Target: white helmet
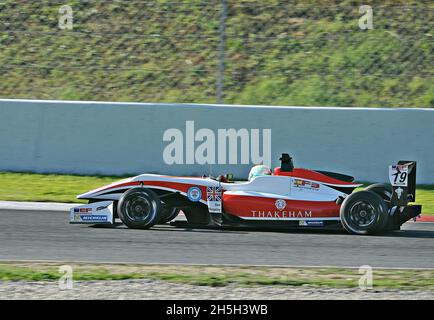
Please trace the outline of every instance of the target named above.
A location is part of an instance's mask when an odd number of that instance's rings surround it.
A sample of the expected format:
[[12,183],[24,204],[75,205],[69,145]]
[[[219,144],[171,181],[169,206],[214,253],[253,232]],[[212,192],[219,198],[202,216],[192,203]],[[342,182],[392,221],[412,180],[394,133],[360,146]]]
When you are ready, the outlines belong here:
[[272,175],[272,171],[271,170],[268,166],[264,165],[257,165],[253,167],[252,167],[249,173],[248,180],[250,181],[259,176]]

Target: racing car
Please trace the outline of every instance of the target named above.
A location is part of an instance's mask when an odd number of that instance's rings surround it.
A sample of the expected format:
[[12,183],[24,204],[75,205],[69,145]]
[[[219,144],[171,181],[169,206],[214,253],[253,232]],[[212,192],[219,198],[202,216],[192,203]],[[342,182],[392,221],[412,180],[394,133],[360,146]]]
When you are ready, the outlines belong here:
[[[234,181],[231,174],[217,176],[185,177],[151,174],[142,174],[113,183],[77,196],[77,199],[88,199],[88,203],[70,209],[70,223],[79,224],[115,224],[115,219],[119,218],[128,228],[147,229],[157,224],[167,224],[195,228],[253,227],[258,228],[298,228],[302,229],[319,228],[327,229],[344,228],[347,232],[360,235],[380,233],[393,230],[399,230],[402,224],[421,213],[421,205],[409,204],[416,201],[416,161],[401,161],[389,167],[389,176],[390,184],[377,183],[360,190],[362,185],[354,182],[354,177],[334,172],[296,168],[290,155],[284,152],[280,159],[281,163],[280,167],[249,177],[248,181]],[[185,217],[184,221],[172,221],[182,212]]]

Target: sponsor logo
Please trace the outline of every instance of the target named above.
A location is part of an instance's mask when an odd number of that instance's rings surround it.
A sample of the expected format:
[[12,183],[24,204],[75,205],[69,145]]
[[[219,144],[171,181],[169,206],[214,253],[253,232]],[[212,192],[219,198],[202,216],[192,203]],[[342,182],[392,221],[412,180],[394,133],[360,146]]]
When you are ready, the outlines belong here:
[[397,195],[398,199],[400,199],[403,193],[404,189],[403,189],[400,187],[395,190],[395,191]]
[[222,211],[222,207],[221,202],[215,201],[208,201],[208,209],[210,213],[221,213]]
[[252,216],[252,217],[257,218],[311,218],[312,216],[312,211],[267,211],[255,210],[251,210]]
[[195,186],[188,188],[187,195],[188,199],[193,202],[197,202],[201,200],[202,196],[202,192],[200,188]]
[[320,220],[310,220],[312,221],[307,221],[308,226],[317,226],[319,227],[324,225],[324,222]]
[[107,216],[105,215],[81,215],[80,217],[82,221],[94,221],[98,222],[103,221],[107,221]]
[[85,213],[90,213],[92,212],[92,208],[74,208],[74,212]]
[[318,183],[300,179],[294,179],[293,182],[293,187],[300,188],[300,189],[319,190],[320,186],[320,184]]
[[276,199],[275,205],[278,210],[281,211],[286,207],[286,201],[282,199],[278,199],[277,201]]
[[299,226],[310,226],[314,227],[315,226],[320,227],[324,225],[324,222],[321,220],[300,220],[299,222]]
[[101,206],[96,208],[96,211],[99,211],[107,208],[109,206],[107,205],[105,206]]

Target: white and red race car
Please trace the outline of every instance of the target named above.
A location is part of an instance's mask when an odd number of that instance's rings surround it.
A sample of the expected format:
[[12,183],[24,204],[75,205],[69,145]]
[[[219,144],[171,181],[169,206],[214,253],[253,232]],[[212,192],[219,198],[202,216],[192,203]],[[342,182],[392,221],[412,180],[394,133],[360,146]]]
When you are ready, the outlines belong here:
[[[401,161],[397,164],[389,167],[390,184],[374,184],[360,191],[352,192],[362,184],[353,183],[353,177],[331,172],[294,168],[292,158],[287,154],[282,154],[280,167],[275,168],[273,174],[258,176],[248,182],[231,182],[230,175],[215,177],[183,177],[149,174],[144,174],[122,180],[77,196],[78,199],[88,199],[90,203],[70,209],[70,223],[113,224],[118,217],[127,227],[145,229],[172,221],[171,225],[195,228],[212,227],[297,228],[343,228],[353,234],[370,234],[399,229],[404,222],[420,214],[422,206],[407,204],[415,201],[416,175],[416,161]],[[173,221],[181,210],[187,221]]]

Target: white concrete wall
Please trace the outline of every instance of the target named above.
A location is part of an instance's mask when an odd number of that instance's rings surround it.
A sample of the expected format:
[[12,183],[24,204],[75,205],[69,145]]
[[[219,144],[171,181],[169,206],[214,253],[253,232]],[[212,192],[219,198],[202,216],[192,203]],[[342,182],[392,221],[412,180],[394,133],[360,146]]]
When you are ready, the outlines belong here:
[[352,175],[361,181],[387,181],[387,166],[399,160],[416,160],[418,164],[418,183],[434,183],[434,109],[386,109],[243,106],[195,105],[128,103],[0,100],[0,171],[21,171],[88,174],[107,174],[118,175],[148,172],[178,175],[196,175],[232,172],[238,177],[246,177],[251,165],[166,165],[163,160],[163,151],[168,143],[163,141],[163,132],[170,128],[177,128],[185,132],[185,122],[192,119],[195,123],[195,129],[206,128],[212,129],[217,135],[217,129],[239,128],[254,129],[272,129],[271,155],[274,166],[278,165],[279,155],[285,151],[294,156],[295,166],[341,172]]

